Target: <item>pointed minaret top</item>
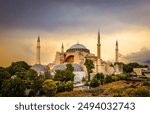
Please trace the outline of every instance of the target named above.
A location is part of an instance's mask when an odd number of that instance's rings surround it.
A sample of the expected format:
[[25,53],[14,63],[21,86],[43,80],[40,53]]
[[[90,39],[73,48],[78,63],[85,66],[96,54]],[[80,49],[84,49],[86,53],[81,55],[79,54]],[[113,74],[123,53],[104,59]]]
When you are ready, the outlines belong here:
[[38,38],[37,42],[40,42],[40,36],[38,34]]
[[64,48],[63,41],[62,43],[62,48]]
[[116,45],[118,45],[118,40],[116,40]]
[[61,52],[64,53],[64,46],[62,42]]
[[98,28],[98,44],[100,44],[100,30]]

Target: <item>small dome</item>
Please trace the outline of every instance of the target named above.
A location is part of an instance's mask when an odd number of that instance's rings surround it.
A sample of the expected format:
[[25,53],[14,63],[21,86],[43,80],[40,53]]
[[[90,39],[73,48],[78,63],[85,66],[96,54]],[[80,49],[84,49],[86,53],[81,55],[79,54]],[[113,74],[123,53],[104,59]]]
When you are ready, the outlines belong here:
[[93,54],[90,53],[85,56],[87,57],[97,57]]
[[40,64],[36,64],[34,65],[30,68],[38,72],[44,72],[48,70],[49,69],[45,66]]
[[69,52],[73,52],[77,51],[84,52],[89,52],[87,53],[91,52],[83,45],[78,43],[78,44],[73,45],[66,51]]

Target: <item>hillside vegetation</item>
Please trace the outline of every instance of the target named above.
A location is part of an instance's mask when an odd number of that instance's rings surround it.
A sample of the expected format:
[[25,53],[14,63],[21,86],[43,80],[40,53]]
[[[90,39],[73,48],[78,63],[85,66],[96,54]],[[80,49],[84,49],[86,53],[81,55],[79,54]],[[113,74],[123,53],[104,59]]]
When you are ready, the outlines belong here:
[[137,82],[131,81],[119,80],[121,81],[116,81],[111,83],[107,83],[103,85],[100,85],[99,87],[89,90],[91,91],[80,90],[76,90],[69,92],[64,92],[56,94],[55,96],[60,97],[86,97],[84,96],[91,97],[93,96],[98,97],[150,97],[150,83],[149,81],[145,82]]

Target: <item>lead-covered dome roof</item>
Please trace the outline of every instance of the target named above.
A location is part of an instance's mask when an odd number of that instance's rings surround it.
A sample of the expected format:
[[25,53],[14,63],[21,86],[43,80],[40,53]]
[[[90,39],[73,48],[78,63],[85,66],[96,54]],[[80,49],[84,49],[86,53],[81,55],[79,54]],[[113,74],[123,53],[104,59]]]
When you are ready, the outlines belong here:
[[90,52],[84,45],[77,43],[79,44],[75,44],[70,47],[67,51],[68,52],[73,52],[77,51],[82,52],[86,52],[90,53]]
[[[66,64],[62,64],[64,65],[55,65],[53,69],[54,70],[65,70],[66,68]],[[83,67],[82,69],[81,65],[77,64],[72,64],[72,67],[75,69],[73,70],[77,72],[78,71],[83,71]]]
[[40,71],[44,72],[48,70],[48,67],[45,66],[40,64],[36,64],[34,65],[30,68],[38,72],[42,72]]

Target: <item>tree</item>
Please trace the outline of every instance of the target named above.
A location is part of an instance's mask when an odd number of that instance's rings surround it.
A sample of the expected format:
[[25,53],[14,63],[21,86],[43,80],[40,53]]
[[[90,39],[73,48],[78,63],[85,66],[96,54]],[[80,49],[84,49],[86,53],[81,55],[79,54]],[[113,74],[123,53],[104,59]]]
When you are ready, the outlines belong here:
[[45,80],[42,87],[43,91],[46,95],[47,96],[54,96],[56,94],[57,90],[57,86],[53,80],[47,79],[49,80]]
[[65,73],[65,79],[64,80],[65,82],[70,81],[74,81],[74,76],[73,72],[66,70]]
[[[3,82],[7,79],[11,78],[11,77],[10,73],[5,69],[6,68],[0,67],[0,89],[1,87],[2,88],[1,86]],[[1,93],[1,89],[0,90],[0,94]]]
[[13,75],[17,72],[19,72],[23,70],[29,70],[31,66],[26,63],[27,62],[21,61],[17,61],[19,62],[12,62],[11,66],[10,66],[6,68],[8,72],[12,75]]
[[28,71],[23,68],[19,67],[17,68],[19,69],[16,73],[15,71],[15,76],[18,78],[25,80],[27,77],[26,78],[27,72]]
[[103,84],[104,83],[104,79],[105,77],[103,73],[97,73],[94,77],[98,79],[99,81],[100,79],[100,83]]
[[65,82],[70,81],[74,81],[74,79],[73,68],[71,64],[67,64],[66,67],[68,67],[64,70],[57,70],[54,77],[54,80],[57,81]]
[[90,82],[90,87],[98,87],[100,85],[100,81],[96,78],[94,77]]
[[31,69],[27,70],[23,71],[25,70],[18,72],[16,72],[16,77],[24,81],[25,83],[26,89],[30,89],[31,90],[29,94],[29,96],[34,96],[38,94],[38,91],[39,93],[42,89],[42,85],[44,81],[44,76],[43,75],[39,75],[38,77],[38,73],[35,71]]
[[65,78],[65,71],[63,70],[58,70],[54,71],[56,72],[53,80],[58,81],[64,82]]
[[31,88],[32,95],[35,96],[38,92],[42,90],[42,85],[44,81],[44,77],[45,76],[41,75],[38,76],[37,72],[31,69],[29,71],[28,69],[26,76],[26,81],[25,79],[26,83],[26,85],[30,90]]
[[1,90],[2,88],[1,93],[4,98],[5,97],[21,97],[25,96],[25,89],[26,89],[24,81],[18,78],[13,78],[15,79],[8,79],[3,82],[2,86]]
[[94,71],[91,69],[94,69],[94,64],[92,60],[90,60],[86,59],[84,65],[86,66],[88,75],[88,80],[90,83],[90,74]]
[[74,70],[74,66],[73,68],[72,64],[67,64],[66,67],[66,71],[68,71],[73,72]]
[[70,81],[74,81],[74,73],[73,75],[74,67],[71,65],[73,64],[68,64],[66,65],[65,76],[66,74],[65,78],[65,82]]

